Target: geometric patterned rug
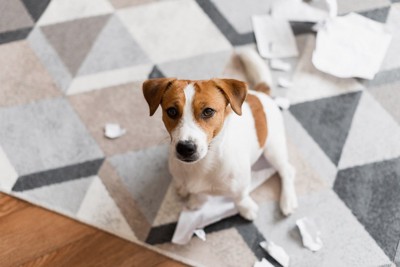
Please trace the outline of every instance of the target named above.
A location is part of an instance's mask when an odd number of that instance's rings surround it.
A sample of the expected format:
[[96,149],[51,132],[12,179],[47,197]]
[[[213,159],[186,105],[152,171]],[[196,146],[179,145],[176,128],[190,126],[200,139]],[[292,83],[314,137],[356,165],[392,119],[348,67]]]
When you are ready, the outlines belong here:
[[[1,191],[99,228],[136,243],[142,244],[191,265],[202,266],[252,266],[255,261],[264,257],[279,267],[258,245],[261,240],[270,239],[286,249],[291,258],[291,266],[390,266],[394,263],[400,264],[399,253],[396,258],[400,236],[400,5],[397,0],[356,1],[338,0],[339,14],[355,12],[385,24],[394,36],[381,69],[374,80],[340,79],[318,71],[310,62],[316,39],[308,23],[291,23],[301,55],[288,59],[293,68],[289,73],[273,72],[274,78],[289,76],[294,85],[289,90],[273,86],[273,94],[288,97],[293,104],[289,110],[284,111],[290,158],[297,171],[296,189],[299,195],[299,209],[288,218],[281,215],[277,201],[280,189],[279,178],[275,175],[253,192],[252,196],[260,205],[259,217],[252,224],[236,215],[206,227],[207,242],[194,237],[188,245],[181,246],[170,243],[183,202],[175,195],[167,167],[168,136],[160,119],[160,111],[150,118],[141,90],[141,83],[149,77],[173,76],[188,79],[207,79],[213,77],[231,77],[245,80],[242,68],[234,52],[235,47],[255,45],[249,16],[266,13],[272,1],[174,0],[1,0],[0,6],[0,184]],[[304,216],[312,217],[321,229],[324,248],[315,254],[303,248],[295,220]],[[108,140],[103,135],[103,126],[111,122],[120,123],[128,132],[118,140]]]

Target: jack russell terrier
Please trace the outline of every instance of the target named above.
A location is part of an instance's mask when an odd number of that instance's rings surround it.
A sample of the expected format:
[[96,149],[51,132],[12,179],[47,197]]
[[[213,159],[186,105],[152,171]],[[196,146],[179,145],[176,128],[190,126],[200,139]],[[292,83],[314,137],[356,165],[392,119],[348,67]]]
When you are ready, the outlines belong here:
[[294,185],[295,171],[288,160],[288,156],[283,119],[279,108],[269,96],[270,73],[268,68],[255,51],[251,50],[244,50],[240,55],[248,75],[256,85],[254,91],[248,91],[247,86],[244,82],[232,79],[190,80],[179,80],[175,78],[165,78],[151,79],[144,82],[143,87],[143,94],[149,106],[151,117],[160,105],[163,113],[162,118],[171,139],[169,161],[169,168],[178,193],[182,197],[189,197],[187,205],[191,209],[198,209],[206,200],[208,195],[222,195],[232,198],[236,205],[241,216],[248,220],[253,220],[257,217],[258,206],[249,195],[251,180],[251,167],[262,154],[279,173],[282,180],[282,188],[280,200],[280,207],[283,214],[288,215],[294,211],[298,204]]

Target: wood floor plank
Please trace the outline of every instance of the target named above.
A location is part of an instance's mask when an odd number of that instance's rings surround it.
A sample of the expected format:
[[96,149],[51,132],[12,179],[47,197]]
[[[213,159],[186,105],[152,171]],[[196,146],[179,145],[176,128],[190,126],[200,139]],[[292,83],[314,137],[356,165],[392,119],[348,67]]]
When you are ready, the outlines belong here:
[[14,212],[27,207],[29,206],[29,204],[23,201],[18,200],[15,198],[9,196],[2,193],[0,193],[0,219]]
[[105,267],[111,266],[115,267],[132,266],[157,266],[168,261],[168,265],[163,266],[177,267],[184,266],[152,251],[150,251],[138,245],[121,239],[106,233],[99,231],[84,238],[59,249],[22,265],[24,267],[50,266],[67,267],[71,266],[78,267],[94,266]]
[[0,267],[19,266],[29,267],[44,266],[72,266],[76,267],[97,266],[107,266],[117,267],[121,266],[178,267],[187,266],[133,243],[124,240],[89,226],[80,223],[55,213],[48,211],[12,197],[0,193]]
[[40,208],[31,206],[10,214],[0,220],[0,249],[1,253],[0,262],[0,266],[14,266],[60,247],[94,233],[94,229],[88,226],[81,224],[62,216],[55,216],[51,213]]

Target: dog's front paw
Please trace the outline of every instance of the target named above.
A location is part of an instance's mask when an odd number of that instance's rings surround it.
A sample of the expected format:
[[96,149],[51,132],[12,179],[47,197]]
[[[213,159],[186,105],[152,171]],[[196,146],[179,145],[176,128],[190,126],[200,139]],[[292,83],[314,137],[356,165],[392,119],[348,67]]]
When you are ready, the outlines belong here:
[[241,216],[246,219],[250,221],[252,221],[256,219],[258,214],[258,205],[249,197],[248,197],[244,199],[237,205],[237,207]]
[[286,216],[287,216],[291,214],[296,210],[298,206],[298,202],[296,194],[293,189],[292,191],[294,192],[288,193],[282,192],[280,202],[280,206],[282,213]]
[[207,197],[203,195],[195,194],[191,194],[188,201],[187,200],[187,205],[186,205],[188,209],[193,210],[197,210],[201,208],[206,201],[207,199]]

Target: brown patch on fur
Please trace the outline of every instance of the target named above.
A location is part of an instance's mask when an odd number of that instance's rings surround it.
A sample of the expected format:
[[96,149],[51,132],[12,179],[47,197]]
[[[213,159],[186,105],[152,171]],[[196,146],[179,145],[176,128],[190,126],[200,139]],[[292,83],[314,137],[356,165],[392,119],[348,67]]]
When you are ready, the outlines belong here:
[[249,94],[250,95],[247,95],[246,101],[249,105],[251,109],[254,118],[256,131],[257,132],[257,136],[260,147],[264,147],[267,137],[268,132],[267,125],[267,120],[262,103],[261,102],[257,96]]
[[176,80],[176,78],[158,78],[156,79],[151,79],[147,80],[143,83],[142,88],[143,94],[149,106],[150,112],[150,116],[154,115],[160,104],[163,96],[166,91]]
[[[148,80],[143,83],[143,93],[145,98],[149,105],[150,111],[150,115],[154,114],[160,104],[163,110],[163,114],[162,118],[167,130],[170,134],[178,125],[182,117],[185,104],[185,97],[184,90],[189,84],[193,84],[195,90],[195,94],[192,106],[193,117],[197,123],[206,133],[209,142],[221,131],[225,118],[233,111],[240,115],[241,113],[241,107],[247,95],[247,85],[243,82],[237,80],[231,79],[195,80],[196,81],[186,80],[178,80],[174,78],[161,78],[159,79],[152,79]],[[205,118],[201,115],[206,108],[210,108],[216,111],[211,118]],[[176,108],[179,114],[174,118],[168,117],[167,110],[172,107]]]
[[[164,123],[167,130],[170,134],[175,128],[178,124],[183,114],[184,104],[185,106],[185,101],[184,88],[188,85],[188,81],[176,80],[165,92],[161,100],[161,105],[163,112],[162,118]],[[178,110],[178,114],[176,118],[170,118],[167,114],[166,110],[170,108],[173,107]]]
[[[222,92],[218,89],[213,81],[199,81],[194,84],[195,90],[195,94],[193,102],[193,112],[194,118],[198,125],[204,130],[207,135],[208,143],[219,133],[222,128],[226,116],[231,113],[231,109],[228,105],[228,101]],[[202,113],[206,108],[210,108],[215,110],[215,114],[209,118],[203,118]]]
[[271,91],[270,87],[269,86],[269,85],[264,82],[263,82],[256,84],[254,88],[255,91],[262,92],[268,95],[270,95]]
[[232,79],[213,79],[212,81],[214,82],[216,87],[223,92],[229,103],[233,111],[239,115],[243,114],[241,108],[247,94],[247,87],[246,83],[243,82],[238,80]]

